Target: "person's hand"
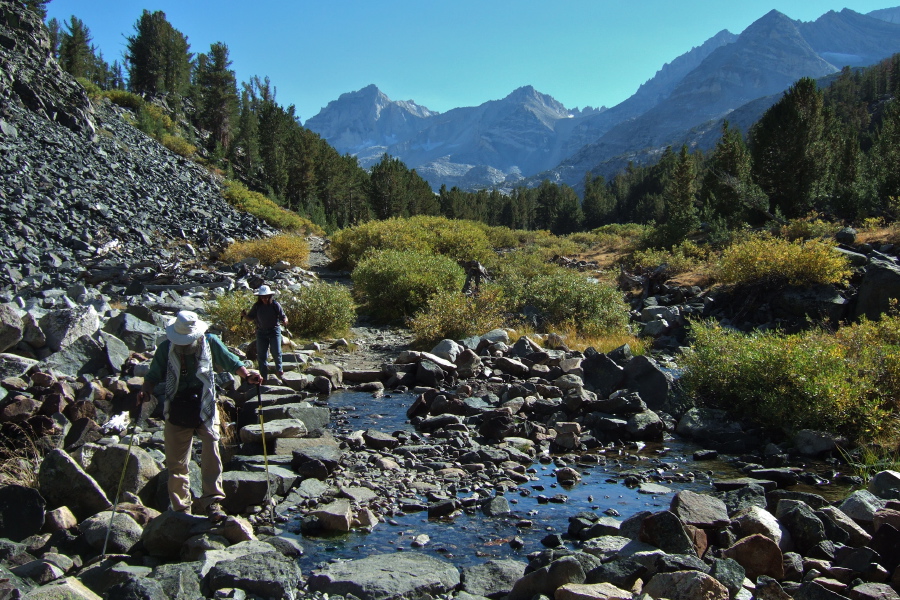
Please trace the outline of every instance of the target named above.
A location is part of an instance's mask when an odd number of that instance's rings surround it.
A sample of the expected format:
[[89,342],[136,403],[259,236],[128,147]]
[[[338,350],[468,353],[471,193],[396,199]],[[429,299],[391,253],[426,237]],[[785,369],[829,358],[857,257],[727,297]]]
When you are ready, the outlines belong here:
[[254,371],[250,371],[247,377],[247,382],[254,385],[258,385],[262,383],[262,378],[259,372]]
[[143,389],[140,389],[137,394],[136,399],[136,405],[141,406],[145,401],[149,400],[152,393]]

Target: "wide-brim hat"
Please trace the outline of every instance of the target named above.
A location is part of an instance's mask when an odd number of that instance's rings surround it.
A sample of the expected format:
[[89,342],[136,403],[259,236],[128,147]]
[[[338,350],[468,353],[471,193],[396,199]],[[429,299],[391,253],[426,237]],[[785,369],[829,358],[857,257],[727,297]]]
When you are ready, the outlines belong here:
[[276,291],[265,284],[260,286],[257,290],[254,291],[254,295],[259,296],[266,296],[275,295]]
[[197,314],[191,311],[180,311],[176,316],[174,320],[169,323],[166,328],[166,334],[168,339],[173,343],[177,345],[187,345],[192,343],[201,337],[208,328],[208,324],[202,321]]

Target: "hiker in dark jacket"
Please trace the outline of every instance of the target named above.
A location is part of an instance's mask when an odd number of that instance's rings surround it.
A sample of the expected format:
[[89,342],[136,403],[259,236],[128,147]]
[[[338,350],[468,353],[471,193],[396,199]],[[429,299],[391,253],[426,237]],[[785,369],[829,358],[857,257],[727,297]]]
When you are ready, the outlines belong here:
[[281,327],[287,325],[288,319],[281,305],[274,299],[275,291],[267,285],[262,285],[253,293],[259,298],[249,311],[242,311],[242,317],[257,324],[257,357],[259,370],[264,383],[267,379],[268,372],[267,353],[271,352],[272,358],[275,365],[275,373],[280,380],[283,375],[282,350],[282,338]]

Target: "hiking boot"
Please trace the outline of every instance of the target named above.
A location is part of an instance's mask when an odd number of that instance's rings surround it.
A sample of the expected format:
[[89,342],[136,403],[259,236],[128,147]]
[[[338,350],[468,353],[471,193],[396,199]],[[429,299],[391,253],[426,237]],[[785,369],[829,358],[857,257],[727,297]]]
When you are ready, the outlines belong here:
[[227,516],[222,506],[219,502],[214,502],[209,505],[206,512],[209,519],[213,523],[217,523],[225,520]]

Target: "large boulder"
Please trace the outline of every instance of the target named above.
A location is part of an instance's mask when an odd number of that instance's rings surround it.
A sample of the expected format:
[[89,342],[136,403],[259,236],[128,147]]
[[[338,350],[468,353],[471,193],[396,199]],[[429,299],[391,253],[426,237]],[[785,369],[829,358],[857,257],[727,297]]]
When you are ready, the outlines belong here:
[[251,444],[256,443],[261,443],[264,437],[267,444],[270,444],[277,439],[288,438],[297,438],[304,437],[308,434],[308,430],[303,421],[296,419],[280,419],[267,422],[263,425],[259,424],[249,424],[241,428],[240,433],[240,438],[243,443]]
[[878,473],[869,481],[868,490],[874,495],[883,500],[900,500],[900,472],[892,470],[885,470]]
[[25,357],[9,353],[0,353],[0,379],[5,379],[9,377],[22,377],[33,367],[38,364],[38,360]]
[[749,579],[753,580],[762,575],[768,576],[780,581],[784,576],[783,554],[774,541],[762,534],[754,534],[739,540],[723,552],[723,556],[737,561],[746,571],[746,575]]
[[692,555],[696,556],[697,552],[691,539],[678,516],[669,511],[662,511],[648,516],[641,522],[640,533],[640,541],[650,544],[668,553]]
[[[107,545],[107,553],[127,553],[141,539],[143,528],[127,513],[117,512],[111,522],[112,511],[103,511],[81,522],[79,528],[84,536],[85,541],[96,551],[103,551],[105,542]],[[107,532],[109,528],[109,534],[107,542]]]
[[398,599],[415,600],[449,593],[460,584],[460,575],[456,567],[445,561],[420,553],[380,554],[361,559],[327,565],[313,573],[308,579],[307,586],[310,591],[342,595],[352,594],[361,600],[377,600]]
[[129,446],[122,444],[115,444],[107,446],[92,446],[93,452],[86,472],[93,477],[104,490],[108,498],[114,498],[122,481],[122,492],[137,494],[143,493],[145,486],[155,478],[160,471],[159,466],[147,451],[137,446]]
[[669,510],[680,519],[682,523],[705,529],[718,529],[727,526],[730,521],[725,503],[721,500],[712,496],[693,492],[686,490],[680,492],[673,497]]
[[108,370],[108,363],[105,346],[88,334],[67,342],[63,349],[52,354],[40,365],[40,369],[68,375],[98,374],[102,370]]
[[206,580],[210,590],[214,592],[224,588],[236,588],[266,598],[293,598],[302,581],[302,573],[295,560],[284,556],[276,551],[250,554],[231,560],[218,561],[209,571]]
[[799,318],[809,318],[819,321],[837,322],[845,318],[850,303],[831,285],[819,285],[808,287],[788,287],[775,294],[770,301],[776,317]]
[[872,259],[867,266],[865,275],[860,283],[853,315],[856,318],[864,316],[871,320],[879,320],[883,314],[889,311],[891,299],[900,298],[900,265],[888,260]]
[[0,488],[0,538],[5,538],[17,542],[38,533],[44,524],[46,503],[38,490],[20,485],[5,485]]
[[207,531],[210,527],[209,519],[181,512],[168,510],[155,518],[143,529],[141,539],[146,550],[149,555],[164,558],[179,558],[182,547],[190,537]]
[[507,595],[516,581],[524,575],[526,564],[512,559],[504,559],[502,560],[489,560],[483,563],[466,567],[462,570],[461,583],[462,590],[476,596],[483,596],[492,598]]
[[99,315],[92,305],[50,311],[40,319],[39,324],[46,337],[47,344],[53,352],[57,352],[80,338],[86,336],[91,337],[100,327]]
[[38,475],[39,490],[47,502],[49,507],[67,506],[78,519],[83,520],[110,507],[111,503],[100,485],[77,464],[64,450],[54,449],[46,454],[41,464]]
[[130,351],[141,352],[151,352],[155,347],[157,338],[165,331],[154,323],[149,323],[130,313],[124,312],[110,319],[103,325],[103,331],[112,334],[124,342]]
[[23,339],[24,329],[24,324],[17,310],[13,305],[7,304],[0,304],[0,352],[4,352],[16,345],[19,341]]
[[654,598],[666,598],[672,600],[728,600],[730,596],[727,588],[710,575],[696,571],[677,571],[669,573],[659,573],[653,576],[643,588],[643,592]]
[[624,369],[625,381],[623,386],[630,390],[638,392],[650,410],[657,410],[664,409],[674,382],[673,375],[663,370],[655,360],[649,357],[641,355],[634,358],[627,363]]

